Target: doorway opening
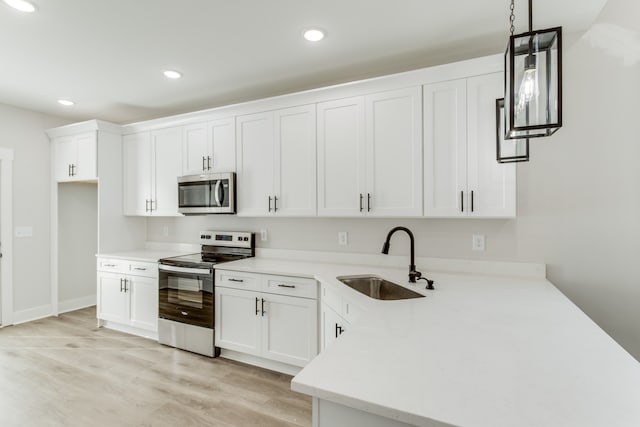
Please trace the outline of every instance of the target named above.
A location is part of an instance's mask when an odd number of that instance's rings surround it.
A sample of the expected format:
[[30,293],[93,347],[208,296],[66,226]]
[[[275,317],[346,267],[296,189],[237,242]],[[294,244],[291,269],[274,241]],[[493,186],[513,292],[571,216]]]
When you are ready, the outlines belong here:
[[0,148],[0,253],[2,253],[0,260],[0,326],[12,325],[13,317],[13,259],[12,255],[13,243],[12,228],[13,230],[12,209],[12,164],[14,156],[14,152],[12,149]]

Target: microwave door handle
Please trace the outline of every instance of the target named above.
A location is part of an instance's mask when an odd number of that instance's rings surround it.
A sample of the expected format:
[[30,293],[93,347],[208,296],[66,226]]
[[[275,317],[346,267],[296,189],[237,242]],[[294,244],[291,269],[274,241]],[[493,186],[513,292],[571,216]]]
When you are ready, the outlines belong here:
[[[214,193],[215,200],[218,207],[222,207],[221,199],[222,180],[217,180],[216,183]],[[223,198],[225,196],[223,195],[222,195]]]

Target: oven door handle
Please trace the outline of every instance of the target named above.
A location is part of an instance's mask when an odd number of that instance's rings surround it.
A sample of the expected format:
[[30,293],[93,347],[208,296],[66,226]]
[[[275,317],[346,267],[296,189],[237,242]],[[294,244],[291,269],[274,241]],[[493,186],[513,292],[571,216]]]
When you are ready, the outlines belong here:
[[203,274],[207,275],[211,274],[211,269],[181,267],[159,264],[159,270],[164,271],[180,273],[195,274]]

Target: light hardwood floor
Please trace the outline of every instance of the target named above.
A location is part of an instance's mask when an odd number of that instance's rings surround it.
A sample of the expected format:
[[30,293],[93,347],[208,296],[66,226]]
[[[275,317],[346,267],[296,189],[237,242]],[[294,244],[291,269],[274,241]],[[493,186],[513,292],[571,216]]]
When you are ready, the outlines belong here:
[[0,329],[0,427],[22,426],[254,426],[311,426],[311,399],[290,390],[291,377],[219,358],[213,359],[164,346],[150,340],[96,327],[95,307],[45,319]]

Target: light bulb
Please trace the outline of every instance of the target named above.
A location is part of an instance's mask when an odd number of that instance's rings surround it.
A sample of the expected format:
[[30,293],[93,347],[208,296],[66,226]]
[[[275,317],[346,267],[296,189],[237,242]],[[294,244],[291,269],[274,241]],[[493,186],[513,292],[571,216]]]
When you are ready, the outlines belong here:
[[539,96],[538,75],[534,57],[530,56],[525,59],[525,69],[524,74],[518,93],[517,107],[519,111],[523,110],[535,99]]

